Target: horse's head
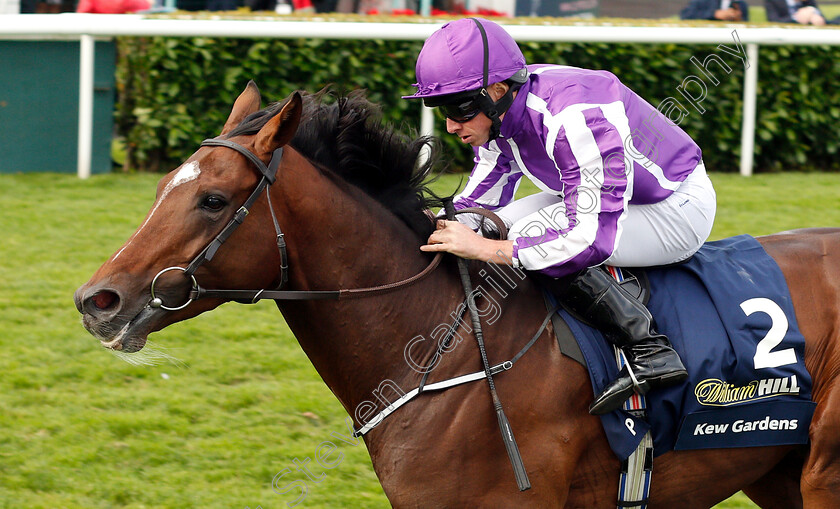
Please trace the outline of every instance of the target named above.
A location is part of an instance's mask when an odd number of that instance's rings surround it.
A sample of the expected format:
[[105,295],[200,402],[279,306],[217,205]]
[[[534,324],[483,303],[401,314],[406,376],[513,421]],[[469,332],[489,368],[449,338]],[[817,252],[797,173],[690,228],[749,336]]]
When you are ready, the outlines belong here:
[[[260,110],[260,94],[255,84],[251,81],[236,101],[220,136],[206,143],[180,166],[159,181],[155,202],[142,224],[123,246],[102,265],[89,281],[75,292],[76,306],[83,315],[83,325],[108,348],[130,353],[139,350],[145,345],[148,334],[218,306],[223,300],[210,298],[190,302],[198,282],[205,288],[222,288],[222,281],[228,288],[265,288],[278,285],[281,262],[274,231],[271,225],[270,209],[265,190],[259,194],[245,219],[215,256],[206,249],[235,216],[242,217],[246,213],[236,213],[261,184],[269,184],[276,169],[275,151],[290,141],[298,128],[302,107],[301,95],[295,93],[280,106],[260,111],[264,115],[275,114],[256,133],[236,128],[246,118]],[[256,156],[262,164],[252,161],[240,150],[229,146],[218,146],[218,139],[232,142]],[[263,171],[270,175],[265,181]]]

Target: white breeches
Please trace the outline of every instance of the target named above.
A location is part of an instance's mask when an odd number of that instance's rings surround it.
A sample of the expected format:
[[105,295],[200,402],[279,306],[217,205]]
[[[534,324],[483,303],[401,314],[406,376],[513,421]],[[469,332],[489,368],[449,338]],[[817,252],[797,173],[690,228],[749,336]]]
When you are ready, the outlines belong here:
[[[702,162],[673,194],[661,202],[643,205],[629,204],[622,219],[620,232],[613,254],[604,262],[610,265],[630,267],[642,267],[669,264],[685,260],[697,251],[710,235],[716,211],[716,194]],[[507,223],[511,232],[517,232],[531,224],[531,219],[525,219],[539,210],[562,201],[561,197],[541,192],[515,201],[495,212]]]

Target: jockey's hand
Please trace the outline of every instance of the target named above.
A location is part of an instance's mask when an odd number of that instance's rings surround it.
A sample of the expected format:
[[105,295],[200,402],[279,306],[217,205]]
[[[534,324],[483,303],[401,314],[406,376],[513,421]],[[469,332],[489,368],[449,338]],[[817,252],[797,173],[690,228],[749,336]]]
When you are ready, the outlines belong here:
[[[484,261],[488,261],[499,264],[505,264],[512,259],[513,251],[513,242],[506,240],[496,240],[484,238],[465,225],[457,221],[438,220],[436,229],[430,236],[426,245],[420,247],[421,251],[432,252],[448,252],[463,258]],[[504,257],[499,256],[500,249]]]

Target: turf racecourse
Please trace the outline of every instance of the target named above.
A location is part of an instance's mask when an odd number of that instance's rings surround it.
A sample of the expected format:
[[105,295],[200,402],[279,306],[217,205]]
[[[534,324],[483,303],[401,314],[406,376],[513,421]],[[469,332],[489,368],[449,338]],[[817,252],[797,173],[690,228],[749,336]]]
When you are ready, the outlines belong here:
[[[152,204],[159,175],[105,175],[81,181],[67,174],[0,175],[0,350],[0,508],[283,508],[302,492],[296,487],[280,495],[272,489],[272,479],[287,468],[287,475],[275,483],[280,492],[290,481],[303,479],[293,461],[306,465],[315,480],[307,480],[308,491],[297,507],[388,507],[363,447],[349,439],[345,413],[313,369],[270,301],[251,306],[230,304],[152,336],[153,343],[177,360],[153,366],[133,366],[104,351],[83,329],[71,299],[73,291],[132,234]],[[736,175],[713,174],[720,204],[713,239],[741,233],[762,234],[805,226],[840,226],[840,174],[763,174],[746,180]],[[332,468],[324,469],[315,460],[320,444],[333,442]],[[755,507],[742,495],[737,495],[717,507]],[[449,176],[436,183],[437,190],[453,190],[460,177]]]

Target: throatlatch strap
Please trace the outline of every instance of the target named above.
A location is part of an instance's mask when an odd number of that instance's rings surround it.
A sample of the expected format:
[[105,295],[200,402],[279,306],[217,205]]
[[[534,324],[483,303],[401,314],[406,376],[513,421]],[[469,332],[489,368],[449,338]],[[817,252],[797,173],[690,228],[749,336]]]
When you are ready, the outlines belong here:
[[[646,509],[648,502],[652,472],[653,452],[653,443],[650,431],[648,431],[642,439],[636,449],[626,460],[622,462],[620,475],[617,505],[618,509],[632,507],[642,509]],[[647,420],[647,403],[645,397],[634,393],[623,405],[622,409],[637,417]],[[620,268],[607,266],[608,273],[620,283],[624,280],[624,276]],[[627,360],[620,348],[614,347],[619,372]]]

